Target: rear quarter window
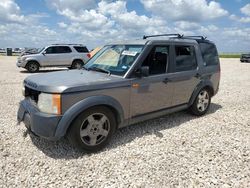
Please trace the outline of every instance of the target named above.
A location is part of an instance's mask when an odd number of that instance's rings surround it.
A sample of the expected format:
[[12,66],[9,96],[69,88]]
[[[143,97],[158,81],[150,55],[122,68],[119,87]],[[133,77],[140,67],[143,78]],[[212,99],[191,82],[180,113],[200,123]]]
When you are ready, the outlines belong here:
[[199,44],[200,46],[201,51],[203,59],[203,60],[206,66],[217,65],[219,64],[219,59],[217,50],[215,45],[211,43],[201,43]]
[[77,52],[82,53],[88,53],[89,52],[87,48],[85,47],[78,46],[74,46],[74,48]]

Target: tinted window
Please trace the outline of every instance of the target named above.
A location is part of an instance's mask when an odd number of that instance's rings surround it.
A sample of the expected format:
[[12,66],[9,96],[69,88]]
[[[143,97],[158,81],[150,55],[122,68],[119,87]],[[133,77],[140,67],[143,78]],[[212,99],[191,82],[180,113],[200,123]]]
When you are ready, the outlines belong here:
[[208,43],[199,43],[202,55],[204,61],[206,66],[213,65],[217,65],[219,62],[218,54],[216,48],[214,44]]
[[55,47],[50,47],[46,49],[46,53],[49,54],[53,54],[64,53],[68,53],[72,52],[70,48],[66,46],[53,46]]
[[74,48],[77,52],[82,53],[88,53],[89,52],[87,48],[85,47],[78,46],[74,46]]
[[56,48],[56,52],[59,53],[68,53],[72,52],[70,48],[67,46],[57,46]]
[[157,46],[153,48],[143,63],[142,66],[149,66],[149,74],[152,75],[158,74],[162,74],[166,73],[168,59],[169,57],[169,47],[167,46]]
[[195,54],[195,50],[193,46],[177,46],[175,47],[176,57],[176,72],[192,70],[197,68],[197,64]]
[[56,47],[50,47],[46,49],[46,53],[49,54],[57,53],[56,52]]

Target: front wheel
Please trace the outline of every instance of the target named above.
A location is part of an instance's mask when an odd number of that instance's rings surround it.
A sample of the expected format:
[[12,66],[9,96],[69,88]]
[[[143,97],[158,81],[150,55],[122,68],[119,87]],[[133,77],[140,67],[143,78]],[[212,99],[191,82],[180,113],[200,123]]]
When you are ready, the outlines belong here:
[[100,150],[107,145],[111,138],[115,130],[116,124],[115,117],[111,110],[109,108],[100,106],[101,107],[94,107],[87,110],[82,113],[75,119],[70,128],[68,132],[67,136],[72,145],[83,151],[88,152],[95,152]]
[[206,89],[202,89],[197,96],[194,102],[190,108],[189,109],[191,113],[197,116],[201,116],[205,114],[208,110],[211,102],[211,96],[210,92]]
[[37,62],[33,61],[32,61],[28,63],[26,67],[26,69],[29,71],[27,72],[34,73],[39,71],[39,64]]

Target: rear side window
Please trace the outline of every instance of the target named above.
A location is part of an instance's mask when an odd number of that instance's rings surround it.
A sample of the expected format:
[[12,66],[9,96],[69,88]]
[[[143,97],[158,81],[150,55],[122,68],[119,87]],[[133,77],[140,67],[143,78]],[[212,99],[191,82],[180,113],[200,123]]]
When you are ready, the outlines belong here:
[[50,47],[46,49],[46,53],[49,54],[53,54],[64,53],[68,53],[72,52],[70,48],[66,46],[53,46],[55,47]]
[[214,44],[208,43],[199,43],[203,59],[206,66],[217,65],[219,64],[219,60],[217,50]]
[[175,48],[176,56],[176,60],[175,71],[177,72],[193,70],[197,68],[197,63],[195,55],[195,48],[192,46],[176,46]]
[[70,48],[67,46],[57,46],[56,49],[57,53],[68,53],[72,52]]
[[82,53],[88,53],[89,52],[87,48],[85,47],[78,46],[74,46],[74,48],[77,52]]

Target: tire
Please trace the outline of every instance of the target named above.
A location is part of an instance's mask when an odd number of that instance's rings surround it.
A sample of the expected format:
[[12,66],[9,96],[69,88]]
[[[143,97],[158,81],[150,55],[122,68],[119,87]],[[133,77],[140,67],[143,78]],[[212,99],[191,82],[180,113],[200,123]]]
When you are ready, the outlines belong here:
[[203,89],[202,88],[196,97],[195,101],[194,102],[190,107],[189,110],[192,114],[197,116],[201,116],[207,113],[208,110],[210,106],[211,100],[211,93],[208,89],[204,88]]
[[40,64],[35,61],[31,61],[27,63],[29,64],[26,65],[26,69],[29,71],[27,72],[34,73],[39,71],[39,67],[41,67],[38,65]]
[[98,107],[93,107],[83,112],[75,119],[71,125],[67,134],[68,139],[72,145],[80,150],[88,153],[92,152],[96,152],[104,148],[109,142],[116,129],[116,122],[115,117],[111,110],[109,108],[102,106],[96,106]]
[[71,66],[71,69],[81,69],[82,68],[84,64],[83,61],[79,60],[74,60]]

